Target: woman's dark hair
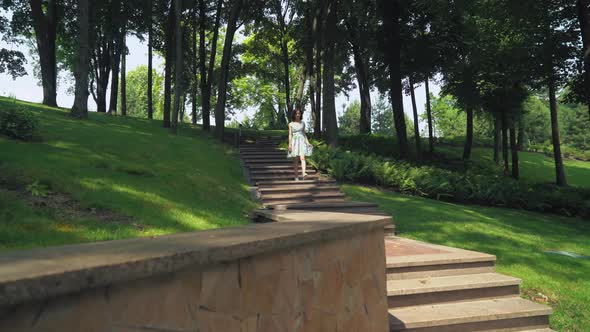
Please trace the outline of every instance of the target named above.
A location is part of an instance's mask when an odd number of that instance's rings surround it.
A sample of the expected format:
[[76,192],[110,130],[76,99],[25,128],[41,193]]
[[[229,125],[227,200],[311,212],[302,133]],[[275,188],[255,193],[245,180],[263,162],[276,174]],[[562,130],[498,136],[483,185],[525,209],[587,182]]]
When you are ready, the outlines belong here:
[[303,120],[303,111],[302,113],[301,109],[296,108],[292,111],[291,116],[291,121],[295,121],[296,119],[296,113],[299,112],[301,113],[301,120]]

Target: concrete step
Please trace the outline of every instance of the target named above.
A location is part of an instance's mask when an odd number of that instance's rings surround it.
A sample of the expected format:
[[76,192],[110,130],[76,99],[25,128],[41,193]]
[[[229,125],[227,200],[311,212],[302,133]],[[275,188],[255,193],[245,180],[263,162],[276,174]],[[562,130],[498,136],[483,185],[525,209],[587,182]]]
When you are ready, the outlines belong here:
[[[260,175],[266,175],[285,174],[293,176],[294,176],[294,172],[292,168],[290,169],[260,169],[250,170],[250,174],[251,176]],[[316,170],[312,169],[306,170],[307,175],[308,174],[317,174]],[[299,177],[302,177],[301,170],[300,168],[299,171]]]
[[[292,163],[283,165],[279,164],[271,164],[267,165],[263,164],[254,164],[247,167],[251,170],[289,170],[293,171],[293,167]],[[314,169],[314,168],[308,165],[307,168],[309,170]],[[298,168],[301,169],[301,167]]]
[[261,195],[273,193],[280,194],[278,193],[283,193],[290,194],[288,193],[311,192],[313,193],[318,192],[335,191],[339,191],[339,187],[334,185],[328,184],[305,184],[303,185],[289,185],[279,186],[267,188],[259,188],[258,191]]
[[264,147],[260,148],[262,147],[250,146],[242,145],[239,149],[240,153],[256,153],[277,152],[283,152],[287,153],[287,151],[279,148],[278,146]]
[[313,179],[296,181],[292,179],[284,180],[259,181],[257,182],[259,189],[264,188],[272,188],[288,186],[311,185],[318,185],[333,184],[337,183],[334,180],[325,178],[321,178],[317,179]]
[[315,193],[307,192],[296,193],[286,194],[266,194],[260,196],[261,200],[265,203],[287,201],[294,199],[306,199],[313,200],[321,198],[344,198],[345,194],[342,193],[337,190],[335,191],[331,191],[323,192],[325,191]]
[[263,201],[263,206],[273,209],[277,206],[292,205],[315,204],[333,204],[337,203],[346,202],[344,198],[319,197],[317,198],[295,198],[287,200],[271,201]]
[[519,287],[521,280],[516,278],[495,273],[484,273],[479,274],[451,276],[398,280],[388,280],[387,285],[387,289],[389,308],[394,308],[432,304],[437,304],[464,301],[470,301],[506,297],[513,297],[519,295]]
[[270,156],[283,157],[287,155],[287,151],[278,150],[276,151],[269,151],[261,152],[257,151],[253,152],[245,151],[240,152],[240,156],[243,158],[255,158],[261,156]]
[[520,332],[557,332],[549,328],[542,328],[542,329],[526,330]]
[[385,240],[386,249],[391,246],[394,253],[398,250],[395,246],[399,246],[399,251],[407,251],[414,252],[417,250],[422,252],[416,254],[390,255],[386,256],[387,280],[414,279],[423,278],[474,274],[491,273],[495,272],[495,256],[487,254],[454,248],[433,245],[411,240],[394,237],[388,237]]
[[340,212],[339,209],[369,208],[375,208],[378,206],[372,203],[349,201],[344,201],[340,202],[319,202],[313,203],[291,204],[281,204],[272,206],[273,209],[278,210],[305,210],[328,211],[335,211]]
[[243,160],[247,167],[251,166],[249,165],[260,164],[270,165],[273,164],[292,165],[293,163],[292,159],[289,159],[285,157],[286,158],[265,159],[243,159]]
[[262,155],[250,156],[246,156],[242,155],[241,158],[245,161],[258,160],[277,159],[283,159],[292,161],[293,160],[288,158],[286,152],[285,154],[275,155]]
[[[251,176],[251,180],[257,182],[262,181],[283,180],[288,180],[293,179],[295,182],[293,174],[264,174],[262,175],[253,175]],[[310,174],[304,179],[315,179],[319,177],[319,175],[317,174]],[[302,179],[301,176],[300,179]],[[258,185],[260,185],[259,182]]]
[[550,307],[516,297],[493,299],[418,306],[399,308],[389,310],[390,324],[390,331],[434,332],[483,331],[522,331],[547,328],[549,321],[548,316],[552,311]]
[[241,144],[240,146],[241,150],[243,148],[258,148],[262,149],[267,148],[275,148],[279,146],[281,144],[277,142],[270,142],[268,143],[257,143],[251,144],[253,143],[247,144]]

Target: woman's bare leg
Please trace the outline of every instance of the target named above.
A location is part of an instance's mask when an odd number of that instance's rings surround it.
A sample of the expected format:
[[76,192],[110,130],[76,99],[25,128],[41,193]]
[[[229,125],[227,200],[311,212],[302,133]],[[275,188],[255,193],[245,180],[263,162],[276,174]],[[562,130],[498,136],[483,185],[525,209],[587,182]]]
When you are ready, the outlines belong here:
[[298,158],[293,158],[294,175],[295,179],[299,178],[298,177],[298,160],[299,162]]
[[302,156],[300,157],[301,161],[302,169],[302,175],[304,179],[307,175],[306,170],[306,161],[304,156]]

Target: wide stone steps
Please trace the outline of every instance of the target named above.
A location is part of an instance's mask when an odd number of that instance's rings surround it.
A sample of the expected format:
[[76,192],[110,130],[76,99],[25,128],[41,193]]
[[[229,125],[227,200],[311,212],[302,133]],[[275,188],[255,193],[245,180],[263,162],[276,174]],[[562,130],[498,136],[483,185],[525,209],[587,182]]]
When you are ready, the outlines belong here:
[[471,301],[399,308],[389,310],[390,318],[390,331],[431,332],[429,331],[447,332],[470,331],[522,331],[546,328],[548,324],[548,316],[553,311],[548,306],[534,303],[517,297]]
[[[264,175],[253,175],[251,176],[251,180],[255,182],[263,181],[284,180],[294,179],[294,175],[292,174],[268,174]],[[304,178],[306,179],[316,179],[320,176],[317,174],[309,174],[309,175]],[[260,185],[259,182],[258,185]]]
[[268,165],[275,164],[292,165],[293,161],[289,159],[285,158],[282,159],[276,158],[272,159],[242,159],[248,168],[249,163],[250,164],[263,164]]
[[344,194],[338,191],[333,191],[331,192],[310,193],[308,192],[297,193],[283,194],[262,194],[261,198],[264,204],[284,202],[295,200],[301,200],[312,201],[322,199],[342,199],[346,196]]
[[287,154],[278,154],[276,155],[273,154],[269,155],[253,155],[255,156],[244,155],[243,154],[242,159],[247,162],[253,160],[269,160],[269,159],[273,160],[278,159],[282,159],[287,160],[292,162],[292,159],[287,158]]
[[310,198],[295,198],[286,200],[274,201],[268,200],[270,201],[263,201],[263,205],[267,208],[274,209],[281,209],[276,207],[288,205],[300,205],[309,203],[312,204],[316,204],[320,203],[331,204],[335,203],[346,202],[344,197],[337,198],[327,197],[312,197]]
[[335,185],[336,182],[334,180],[323,178],[319,178],[317,179],[312,179],[295,181],[294,179],[282,180],[260,181],[258,183],[259,189],[264,188],[272,188],[280,186],[284,186],[313,185],[321,185],[330,184]]
[[[266,170],[289,170],[293,173],[293,166],[291,162],[289,165],[280,165],[272,164],[268,165],[260,164],[255,164],[248,166],[249,171]],[[310,166],[306,166],[308,170],[314,170],[314,168]]]
[[[281,175],[285,174],[290,176],[293,177],[294,173],[293,169],[261,169],[263,170],[258,169],[254,169],[250,171],[251,176],[270,175],[274,175],[278,174]],[[316,174],[316,170],[312,169],[305,170],[308,175],[311,174]],[[301,169],[299,169],[299,173],[301,173]]]
[[315,210],[324,211],[335,211],[339,212],[343,209],[370,208],[376,209],[377,205],[372,203],[361,202],[347,201],[343,201],[341,202],[316,202],[310,203],[288,204],[283,204],[275,205],[271,208],[278,210],[307,210],[311,211]]
[[521,280],[516,278],[495,273],[484,273],[482,274],[465,275],[396,280],[389,280],[387,283],[388,303],[390,308],[431,304],[455,302],[459,301],[485,299],[515,296],[519,296],[519,287]]
[[328,184],[324,185],[320,184],[311,184],[307,185],[288,185],[264,188],[259,188],[258,191],[261,195],[274,193],[279,194],[287,193],[285,194],[304,192],[314,193],[321,192],[328,192],[339,191],[339,188],[340,187]]
[[464,275],[487,273],[491,273],[495,272],[495,256],[487,254],[469,251],[458,251],[442,255],[438,254],[427,254],[412,256],[387,257],[386,267],[388,280],[413,279],[421,278]]

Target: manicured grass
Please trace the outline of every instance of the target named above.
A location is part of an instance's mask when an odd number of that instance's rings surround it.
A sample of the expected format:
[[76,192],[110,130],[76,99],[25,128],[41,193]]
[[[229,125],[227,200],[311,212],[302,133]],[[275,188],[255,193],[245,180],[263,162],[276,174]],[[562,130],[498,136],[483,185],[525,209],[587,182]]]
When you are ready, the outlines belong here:
[[497,208],[476,206],[465,206],[398,194],[360,186],[346,185],[342,188],[354,200],[378,203],[382,210],[392,215],[401,236],[428,242],[490,253],[497,256],[497,271],[523,279],[522,289],[524,294],[533,294],[541,293],[547,296],[555,312],[551,318],[551,326],[558,331],[590,331],[590,260],[577,259],[544,253],[545,250],[562,250],[590,256],[590,223],[584,220],[530,212]]
[[[26,143],[0,136],[0,185],[0,215],[0,250],[54,245],[155,235],[241,225],[248,222],[247,213],[256,207],[248,191],[236,151],[221,144],[199,129],[182,128],[177,136],[171,135],[167,129],[163,129],[161,122],[124,118],[92,113],[88,120],[80,121],[69,118],[66,111],[0,97],[0,107],[27,107],[39,117],[42,142]],[[120,216],[119,220],[101,221],[90,214],[69,214],[56,207],[34,206],[6,187],[21,188],[36,181],[48,186],[51,191],[69,195],[84,209],[93,209]]]
[[[536,183],[543,182],[555,182],[555,168],[553,159],[541,153],[524,152],[519,152],[519,158],[521,179]],[[590,162],[571,160],[564,160],[565,169],[567,180],[569,185],[583,187],[590,187]],[[473,160],[479,162],[489,163],[493,162],[493,151],[489,148],[473,148]],[[442,153],[453,157],[460,158],[463,151],[461,147],[457,147],[445,145],[436,147],[436,152]]]

